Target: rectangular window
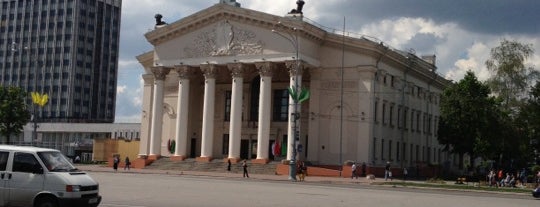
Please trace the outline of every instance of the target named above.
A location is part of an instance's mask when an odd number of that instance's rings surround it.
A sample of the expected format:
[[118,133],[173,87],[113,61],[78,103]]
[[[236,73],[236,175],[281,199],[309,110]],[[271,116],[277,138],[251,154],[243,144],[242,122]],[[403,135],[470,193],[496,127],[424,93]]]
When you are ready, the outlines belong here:
[[420,153],[419,145],[416,145],[416,153],[415,154],[416,162],[420,161],[419,158],[419,151]]
[[396,145],[396,160],[399,161],[400,161],[400,142],[397,142]]
[[402,127],[403,121],[401,120],[402,116],[402,106],[398,106],[397,119],[397,124],[398,128],[402,128],[403,126]]
[[426,152],[425,147],[426,146],[422,146],[422,161],[425,162],[426,161],[426,157],[425,152],[426,154],[425,150]]
[[377,148],[377,144],[376,146],[377,140],[377,139],[375,136],[373,139],[373,144],[372,155],[374,160],[377,160],[376,154]]
[[389,110],[389,122],[390,126],[394,126],[393,123],[394,125],[393,118],[393,114],[394,106],[395,105],[391,104]]
[[34,156],[33,154],[20,152],[16,152],[13,159],[13,172],[24,172],[31,173],[35,172],[36,168],[41,166],[37,160]]
[[273,121],[279,122],[288,121],[289,98],[289,97],[287,89],[277,89],[279,90],[274,90],[274,95],[273,116]]
[[427,147],[427,158],[426,159],[428,163],[431,163],[432,161],[432,155],[431,157],[432,152],[431,147]]
[[378,102],[377,99],[374,103],[374,120],[376,124],[378,121],[378,117],[377,119],[378,115]]
[[409,152],[410,156],[409,154],[409,160],[411,164],[414,160],[413,157],[413,144],[410,144]]
[[420,113],[422,112],[418,111],[416,117],[416,131],[419,132],[420,132]]
[[384,160],[385,159],[384,156],[384,139],[381,139],[381,159]]
[[392,140],[389,140],[388,143],[388,159],[391,160],[392,160]]
[[382,106],[382,117],[381,117],[383,124],[386,124],[386,103],[383,103]]
[[231,91],[225,91],[225,102],[224,117],[224,121],[230,121],[231,105]]
[[9,154],[9,152],[0,152],[0,171],[4,171],[6,170]]

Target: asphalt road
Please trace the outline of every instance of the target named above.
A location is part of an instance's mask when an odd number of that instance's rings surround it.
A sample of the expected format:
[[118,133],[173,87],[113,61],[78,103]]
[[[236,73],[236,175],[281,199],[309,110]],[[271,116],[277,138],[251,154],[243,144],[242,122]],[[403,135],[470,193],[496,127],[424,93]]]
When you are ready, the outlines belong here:
[[91,176],[100,183],[100,192],[103,197],[100,207],[161,207],[184,206],[232,207],[247,206],[308,206],[312,207],[349,206],[363,206],[436,207],[470,206],[477,207],[506,207],[517,206],[521,207],[540,206],[540,201],[526,195],[480,193],[425,189],[414,189],[383,187],[375,187],[367,185],[345,185],[303,182],[305,183],[292,183],[288,181],[273,181],[237,178],[220,178],[201,176],[154,174],[90,172]]

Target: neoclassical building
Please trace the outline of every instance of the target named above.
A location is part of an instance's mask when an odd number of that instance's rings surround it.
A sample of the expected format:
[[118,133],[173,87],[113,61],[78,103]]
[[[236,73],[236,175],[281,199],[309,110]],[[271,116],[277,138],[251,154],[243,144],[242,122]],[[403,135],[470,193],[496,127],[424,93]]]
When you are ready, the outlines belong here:
[[[219,3],[213,6],[166,25],[157,17],[155,29],[144,35],[153,46],[153,50],[136,57],[145,68],[140,156],[152,160],[163,156],[178,160],[193,158],[205,162],[215,159],[231,159],[234,163],[244,158],[256,163],[265,163],[272,160],[291,160],[295,151],[292,146],[297,143],[296,158],[320,165],[338,165],[347,160],[367,163],[372,166],[384,166],[388,161],[397,166],[412,166],[421,163],[442,163],[451,159],[437,140],[437,128],[439,117],[439,103],[441,92],[451,83],[436,73],[435,56],[419,57],[414,54],[394,49],[372,38],[347,36],[327,31],[305,20],[300,10],[283,16],[277,16],[223,3]],[[296,106],[288,94],[289,87],[310,91],[309,99]],[[280,150],[274,150],[277,141]]]

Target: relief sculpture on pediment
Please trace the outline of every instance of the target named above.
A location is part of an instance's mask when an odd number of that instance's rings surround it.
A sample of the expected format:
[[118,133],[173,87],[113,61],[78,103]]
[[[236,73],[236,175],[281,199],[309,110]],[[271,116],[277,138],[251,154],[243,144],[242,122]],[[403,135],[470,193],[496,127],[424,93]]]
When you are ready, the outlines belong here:
[[248,55],[253,55],[262,54],[264,45],[261,41],[256,39],[255,33],[251,31],[241,29],[234,26],[227,21],[224,21],[217,24],[217,26],[211,31],[202,33],[196,37],[191,46],[185,47],[184,50],[184,58],[196,58],[214,56]]

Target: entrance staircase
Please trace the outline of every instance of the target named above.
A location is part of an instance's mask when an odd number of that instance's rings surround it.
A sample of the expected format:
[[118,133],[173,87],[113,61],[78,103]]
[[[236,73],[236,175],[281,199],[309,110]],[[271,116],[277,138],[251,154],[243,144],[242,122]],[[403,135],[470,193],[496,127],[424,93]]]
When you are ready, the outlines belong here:
[[[162,157],[144,168],[149,169],[167,170],[176,171],[191,171],[214,172],[227,172],[227,163],[220,159],[216,159],[209,162],[196,162],[195,159],[187,159],[183,161],[173,161],[166,157]],[[269,174],[273,175],[276,174],[276,167],[280,163],[276,161],[265,164],[252,164],[248,159],[248,170],[250,174]],[[241,162],[237,163],[231,163],[231,172],[236,173],[242,173],[243,171]]]

